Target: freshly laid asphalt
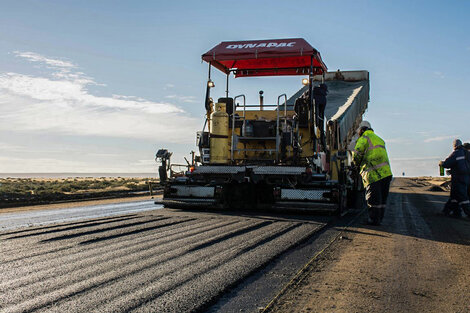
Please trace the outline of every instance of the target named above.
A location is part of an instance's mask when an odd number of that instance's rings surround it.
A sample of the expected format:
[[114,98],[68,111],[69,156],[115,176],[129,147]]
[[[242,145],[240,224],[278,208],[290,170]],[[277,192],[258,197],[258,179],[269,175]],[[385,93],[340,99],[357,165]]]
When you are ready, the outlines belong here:
[[163,206],[156,206],[153,200],[147,200],[145,201],[139,201],[115,203],[97,205],[83,206],[59,209],[50,209],[29,211],[9,213],[5,213],[1,214],[0,223],[0,231],[22,227],[48,224],[82,219],[109,216],[153,210]]
[[[35,311],[64,312],[186,312],[205,311],[217,307],[222,310],[230,310],[230,292],[243,285],[246,278],[255,275],[279,256],[283,256],[301,243],[309,242],[327,224],[328,218],[275,216],[267,215],[190,212],[175,210],[158,209],[122,215],[106,216],[76,220],[61,219],[61,223],[14,228],[0,232],[0,269],[2,276],[0,283],[0,312],[31,312]],[[126,204],[136,210],[149,204],[141,203],[134,206]],[[302,258],[298,258],[300,263],[292,267],[292,271],[305,262]],[[312,256],[310,250],[302,254]],[[275,286],[273,293],[283,286]]]

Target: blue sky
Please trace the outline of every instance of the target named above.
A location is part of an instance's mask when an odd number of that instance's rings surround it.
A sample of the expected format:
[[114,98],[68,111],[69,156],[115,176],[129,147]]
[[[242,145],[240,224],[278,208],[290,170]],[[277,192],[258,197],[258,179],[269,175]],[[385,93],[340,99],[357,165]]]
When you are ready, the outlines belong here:
[[[201,63],[200,56],[221,41],[302,37],[318,49],[330,70],[369,70],[371,80],[371,101],[366,116],[377,133],[386,140],[395,175],[438,175],[437,162],[451,153],[451,143],[454,136],[470,142],[470,39],[469,2],[456,1],[451,4],[440,1],[125,1],[0,1],[0,172],[153,172],[156,168],[153,159],[156,148],[166,147],[174,151],[178,161],[194,148],[194,133],[202,126],[204,109],[203,103],[207,66]],[[274,102],[280,93],[291,94],[301,87],[299,77],[238,79],[233,82],[232,95],[245,93],[250,101],[256,101],[258,90],[264,89],[267,102]],[[215,97],[224,92],[222,76],[215,75]]]

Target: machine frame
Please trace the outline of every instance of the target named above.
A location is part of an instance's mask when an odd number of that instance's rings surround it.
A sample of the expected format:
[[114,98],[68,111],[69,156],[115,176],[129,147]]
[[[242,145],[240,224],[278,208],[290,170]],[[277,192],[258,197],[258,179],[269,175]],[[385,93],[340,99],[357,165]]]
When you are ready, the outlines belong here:
[[[198,156],[193,157],[185,174],[166,179],[162,203],[167,207],[185,209],[197,208],[238,209],[253,210],[251,209],[318,211],[343,214],[348,207],[354,206],[360,181],[354,174],[344,145],[338,144],[333,122],[326,127],[314,97],[315,80],[323,84],[327,68],[322,60],[319,52],[301,38],[259,41],[223,42],[201,56],[209,65],[205,102],[206,116],[203,129],[197,133]],[[246,104],[245,95],[239,95],[233,98],[229,98],[229,79],[230,73],[237,77],[298,75],[308,76],[304,80],[308,89],[289,107],[287,94],[279,94],[276,105],[265,105],[260,91],[260,104]],[[220,98],[214,106],[211,96],[211,89],[214,85],[211,79],[212,66],[226,73],[226,89],[224,98]]]

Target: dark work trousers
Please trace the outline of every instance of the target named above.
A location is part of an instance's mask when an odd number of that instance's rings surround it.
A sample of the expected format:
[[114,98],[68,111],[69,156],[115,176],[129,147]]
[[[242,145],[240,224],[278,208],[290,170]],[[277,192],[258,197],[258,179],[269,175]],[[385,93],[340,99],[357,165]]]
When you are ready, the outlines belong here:
[[451,191],[450,192],[450,196],[444,207],[443,213],[446,215],[452,214],[456,215],[460,215],[461,214],[460,209],[459,202],[456,196],[458,195],[458,190],[457,192],[458,186],[455,177],[455,175],[451,175],[451,182],[450,187]]
[[325,129],[324,115],[325,105],[320,105],[319,108],[319,126],[318,124],[320,131],[320,141],[325,152],[326,150],[326,144]]
[[453,198],[449,197],[448,201],[445,203],[443,213],[445,214],[443,215],[448,215],[452,214],[457,215],[460,213],[460,208],[456,199],[451,199]]
[[380,224],[384,216],[389,190],[390,184],[393,176],[389,176],[378,181],[374,182],[370,184],[366,187],[366,200],[369,212],[369,217],[373,224]]
[[468,190],[470,182],[470,175],[452,175],[451,180],[451,187],[450,198],[452,202],[455,202],[453,207],[455,212],[459,215],[461,206],[462,208],[468,216],[470,212],[470,203],[468,195]]

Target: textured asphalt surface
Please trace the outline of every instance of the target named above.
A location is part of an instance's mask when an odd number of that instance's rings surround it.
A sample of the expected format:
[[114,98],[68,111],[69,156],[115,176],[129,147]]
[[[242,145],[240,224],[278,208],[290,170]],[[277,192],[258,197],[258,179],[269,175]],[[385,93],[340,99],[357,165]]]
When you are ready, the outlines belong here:
[[0,231],[21,227],[47,224],[89,218],[93,218],[139,212],[153,210],[162,206],[155,206],[153,199],[145,201],[138,201],[86,206],[61,209],[55,209],[31,211],[9,213],[5,213],[0,216]]
[[299,244],[323,228],[326,224],[312,220],[269,217],[175,211],[165,209],[115,216],[110,216],[38,226],[17,228],[0,232],[0,308],[1,312],[175,312],[194,312],[207,310],[219,297],[288,249]]
[[[331,241],[339,235],[343,227],[347,225],[354,217],[354,213],[349,215],[334,223],[335,227],[325,227],[319,231],[295,248],[287,251],[268,264],[267,266],[249,276],[240,284],[226,293],[212,306],[206,311],[209,313],[222,312],[226,313],[255,312],[257,313],[263,310],[296,275],[312,258],[329,245]],[[323,217],[322,220],[328,219],[328,217]]]

